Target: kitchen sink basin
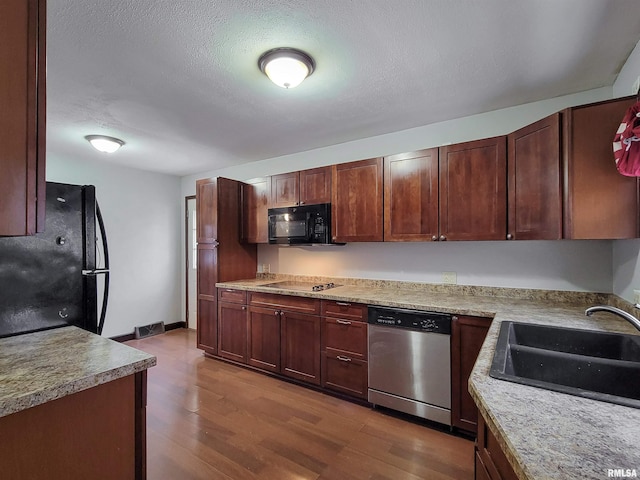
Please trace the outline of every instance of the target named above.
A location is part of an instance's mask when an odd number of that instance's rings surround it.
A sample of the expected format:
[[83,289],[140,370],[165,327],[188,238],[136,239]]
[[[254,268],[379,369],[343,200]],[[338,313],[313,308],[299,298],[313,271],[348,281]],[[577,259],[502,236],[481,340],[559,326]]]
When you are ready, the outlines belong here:
[[503,322],[501,328],[489,376],[499,379],[613,403],[640,408],[640,336],[513,322]]

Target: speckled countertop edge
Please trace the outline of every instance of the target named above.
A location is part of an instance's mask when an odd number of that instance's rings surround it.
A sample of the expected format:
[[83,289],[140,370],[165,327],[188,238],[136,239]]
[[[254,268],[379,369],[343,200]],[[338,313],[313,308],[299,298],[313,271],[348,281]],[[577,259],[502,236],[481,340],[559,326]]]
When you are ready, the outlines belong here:
[[122,344],[71,326],[0,339],[0,417],[5,416],[145,370],[156,364],[156,357]]
[[534,480],[551,479],[605,479],[609,468],[634,468],[640,471],[640,449],[636,446],[640,427],[640,410],[494,379],[488,376],[501,323],[505,321],[559,325],[568,327],[636,334],[636,330],[626,322],[609,314],[584,315],[584,308],[594,304],[609,304],[621,307],[636,315],[638,311],[625,301],[611,294],[515,289],[496,289],[489,287],[456,286],[410,283],[379,281],[366,280],[353,282],[348,279],[329,279],[336,282],[344,280],[344,286],[320,292],[305,292],[264,286],[275,281],[290,280],[325,282],[325,277],[271,276],[216,284],[221,287],[368,304],[438,311],[462,315],[482,316],[494,318],[470,378],[469,391],[520,479]]

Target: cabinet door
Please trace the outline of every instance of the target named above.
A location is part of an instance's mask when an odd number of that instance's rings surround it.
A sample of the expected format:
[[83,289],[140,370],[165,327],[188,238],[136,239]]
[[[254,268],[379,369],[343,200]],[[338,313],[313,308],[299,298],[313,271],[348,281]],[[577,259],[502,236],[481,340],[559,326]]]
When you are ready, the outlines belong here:
[[197,284],[198,296],[197,325],[197,339],[198,347],[211,354],[217,354],[217,294],[215,285],[217,281],[217,247],[213,244],[198,244],[197,255]]
[[18,236],[31,235],[44,230],[45,194],[46,184],[45,180],[46,58],[46,0],[1,0],[0,9],[0,172],[0,236]]
[[197,239],[197,243],[212,244],[217,242],[217,226],[218,222],[217,213],[217,183],[215,178],[197,180],[196,183]]
[[564,114],[565,157],[567,176],[565,189],[568,196],[565,206],[565,238],[576,239],[612,239],[633,238],[638,235],[639,214],[638,209],[638,178],[621,176],[616,169],[612,151],[612,140],[625,112],[635,101],[635,97],[610,101],[569,109]]
[[315,385],[320,385],[320,317],[290,312],[282,312],[281,320],[282,374]]
[[439,179],[440,209],[440,240],[505,240],[507,220],[506,215],[506,137],[502,136],[454,145],[440,147],[440,175]]
[[218,330],[217,321],[218,314],[217,301],[199,297],[197,305],[197,347],[209,354],[213,355],[217,355],[217,334]]
[[331,176],[331,167],[322,167],[300,171],[300,205],[313,204],[330,203],[332,191],[331,186],[332,179]]
[[492,320],[488,318],[477,317],[455,316],[452,323],[451,349],[452,401],[452,422],[453,426],[476,434],[478,412],[475,404],[468,390],[468,380],[489,328]]
[[264,177],[250,180],[243,184],[242,190],[243,212],[243,230],[242,237],[245,242],[250,243],[268,243],[268,209],[270,205],[271,191],[271,177]]
[[220,302],[218,306],[218,356],[244,363],[247,361],[247,307],[242,305]]
[[502,450],[498,441],[486,424],[484,419],[481,415],[478,420],[478,431],[476,447],[476,459],[480,459],[480,463],[484,468],[484,470],[476,471],[476,480],[480,480],[486,478],[493,480],[516,480],[519,478]]
[[335,165],[333,167],[332,185],[333,191],[332,214],[333,240],[337,242],[377,241],[383,241],[383,161],[381,157],[365,160]]
[[508,226],[508,239],[530,240],[555,239],[562,239],[562,193],[560,133],[561,123],[560,113],[553,115],[508,135],[508,195],[509,199]]
[[437,240],[438,236],[438,148],[431,149],[385,157],[384,162],[385,173],[384,180],[384,241],[422,241]]
[[280,348],[281,340],[280,310],[257,307],[249,307],[248,311],[249,319],[248,348],[248,364],[261,369],[276,372],[280,372],[281,350]]
[[271,208],[295,206],[299,205],[299,172],[293,172],[271,176]]

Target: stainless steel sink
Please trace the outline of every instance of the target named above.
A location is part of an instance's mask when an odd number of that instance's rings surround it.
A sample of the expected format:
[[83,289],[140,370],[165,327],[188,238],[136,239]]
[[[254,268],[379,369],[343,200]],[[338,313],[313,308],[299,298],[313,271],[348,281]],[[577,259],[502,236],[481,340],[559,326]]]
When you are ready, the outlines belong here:
[[640,336],[511,322],[503,322],[501,328],[489,376],[499,379],[613,403],[640,408]]

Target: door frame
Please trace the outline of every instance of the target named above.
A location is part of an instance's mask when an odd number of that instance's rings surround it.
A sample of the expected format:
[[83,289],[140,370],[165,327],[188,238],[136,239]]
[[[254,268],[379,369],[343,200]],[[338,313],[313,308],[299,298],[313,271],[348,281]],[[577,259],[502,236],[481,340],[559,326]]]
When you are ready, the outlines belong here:
[[[185,328],[189,328],[189,266],[189,257],[190,245],[188,245],[189,229],[189,201],[197,199],[195,195],[191,195],[189,196],[185,196],[185,213],[184,217],[185,223],[185,234],[184,238],[185,252],[185,319]],[[192,293],[196,296],[196,291]]]

